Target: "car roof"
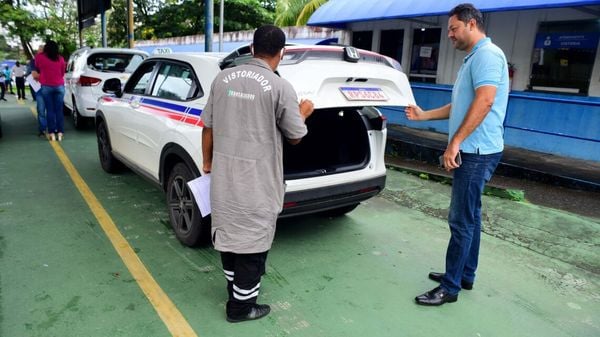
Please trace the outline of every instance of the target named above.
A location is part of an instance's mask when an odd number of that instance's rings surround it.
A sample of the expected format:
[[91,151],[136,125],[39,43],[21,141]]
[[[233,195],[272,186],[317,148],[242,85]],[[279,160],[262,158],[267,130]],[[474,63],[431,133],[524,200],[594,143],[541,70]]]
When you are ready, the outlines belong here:
[[227,55],[226,53],[208,52],[202,53],[204,52],[173,52],[175,53],[163,54],[158,54],[152,55],[147,59],[170,59],[189,62],[193,62],[195,60],[200,60],[200,59],[216,61],[220,60]]
[[79,53],[86,52],[90,54],[101,53],[127,53],[136,54],[149,55],[148,53],[142,50],[137,49],[123,48],[97,48],[85,47],[75,51],[75,53]]

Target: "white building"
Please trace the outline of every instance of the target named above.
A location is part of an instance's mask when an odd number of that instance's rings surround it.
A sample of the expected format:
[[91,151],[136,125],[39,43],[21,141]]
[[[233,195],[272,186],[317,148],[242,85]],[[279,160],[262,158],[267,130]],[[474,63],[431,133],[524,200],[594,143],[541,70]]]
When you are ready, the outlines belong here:
[[[506,144],[532,150],[590,160],[600,161],[600,54],[599,50],[600,26],[600,0],[465,0],[483,12],[487,36],[505,52],[508,61],[513,67],[512,86],[505,124]],[[463,1],[423,0],[329,0],[312,15],[308,24],[314,26],[344,29],[340,42],[395,57],[409,76],[417,103],[424,108],[437,107],[448,103],[456,75],[466,53],[455,49],[447,38],[448,12]],[[391,109],[385,112],[390,122],[411,127],[447,132],[447,123],[434,122],[418,123],[407,121],[403,112]]]

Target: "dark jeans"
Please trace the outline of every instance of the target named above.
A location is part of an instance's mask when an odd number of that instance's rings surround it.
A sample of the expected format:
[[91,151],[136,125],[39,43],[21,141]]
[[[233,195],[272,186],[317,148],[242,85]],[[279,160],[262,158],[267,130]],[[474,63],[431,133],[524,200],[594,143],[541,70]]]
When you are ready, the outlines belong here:
[[36,102],[38,120],[38,124],[39,132],[42,133],[47,132],[47,116],[45,104],[44,100],[41,94],[41,89],[37,92],[38,96]]
[[42,85],[40,92],[44,102],[46,110],[48,133],[64,133],[64,118],[63,109],[64,87],[63,85],[57,86],[50,86]]
[[30,92],[33,100],[36,101],[36,93],[32,86],[30,84],[29,86]]
[[17,93],[18,99],[24,99],[26,98],[25,93],[25,78],[23,77],[15,77],[15,82],[17,90]]
[[228,252],[221,252],[221,257],[224,273],[227,280],[227,288],[229,297],[226,308],[226,312],[229,317],[238,317],[247,315],[256,302],[259,294],[261,276],[265,274],[265,265],[268,252],[250,254],[239,254]]
[[484,155],[461,153],[462,163],[460,167],[454,170],[453,174],[451,204],[448,219],[451,235],[446,254],[446,266],[445,275],[440,285],[451,294],[457,294],[461,288],[461,280],[473,283],[478,262],[481,228],[481,196],[486,182],[490,180],[502,155],[502,152],[493,154]]

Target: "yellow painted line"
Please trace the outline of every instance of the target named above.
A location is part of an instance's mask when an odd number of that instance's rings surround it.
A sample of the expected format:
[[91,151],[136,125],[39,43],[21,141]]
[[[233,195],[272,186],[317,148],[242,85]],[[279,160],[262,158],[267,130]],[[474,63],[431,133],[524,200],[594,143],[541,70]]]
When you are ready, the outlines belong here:
[[136,281],[168,329],[174,337],[197,337],[197,335],[175,305],[161,288],[144,265],[127,241],[120,232],[109,215],[80,175],[58,142],[49,142],[62,164],[98,221],[117,252]]

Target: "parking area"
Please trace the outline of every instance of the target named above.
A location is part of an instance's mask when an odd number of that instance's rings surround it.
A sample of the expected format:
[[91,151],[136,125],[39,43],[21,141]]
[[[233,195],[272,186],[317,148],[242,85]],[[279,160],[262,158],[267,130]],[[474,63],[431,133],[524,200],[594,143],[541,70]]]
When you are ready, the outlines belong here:
[[12,96],[0,105],[3,133],[0,143],[0,336],[14,337],[53,336],[147,336],[325,336],[600,336],[600,219],[484,195],[484,231],[478,278],[472,291],[461,291],[458,302],[434,308],[416,306],[413,297],[435,286],[426,273],[442,268],[449,233],[444,220],[449,202],[449,186],[392,170],[388,171],[386,191],[341,218],[309,216],[280,221],[261,289],[260,301],[271,304],[274,312],[265,319],[241,324],[226,323],[224,309],[227,294],[218,253],[209,247],[188,248],[181,245],[170,228],[163,192],[129,170],[117,175],[106,174],[99,165],[95,133],[91,128],[75,132],[67,119],[65,141],[51,143],[37,137],[34,105],[30,101],[17,103]]

